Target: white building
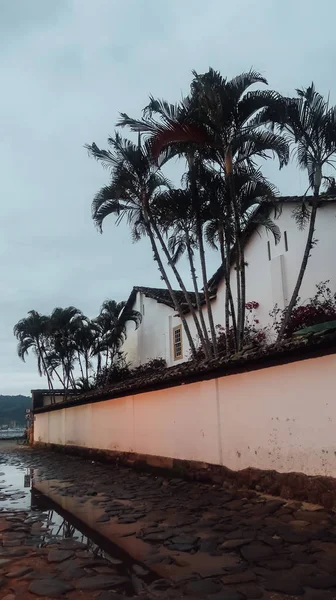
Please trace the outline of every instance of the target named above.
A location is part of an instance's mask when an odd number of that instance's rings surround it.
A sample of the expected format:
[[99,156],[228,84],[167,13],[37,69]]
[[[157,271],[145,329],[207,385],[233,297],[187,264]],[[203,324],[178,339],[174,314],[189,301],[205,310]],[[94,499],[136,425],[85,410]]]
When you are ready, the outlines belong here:
[[[282,211],[275,221],[281,232],[281,240],[277,245],[272,235],[261,226],[255,227],[247,238],[245,246],[246,276],[246,301],[256,301],[260,304],[255,313],[261,327],[273,324],[269,314],[276,304],[281,308],[285,307],[289,300],[298,276],[307,237],[307,229],[299,230],[293,216],[293,208],[303,201],[301,197],[282,198]],[[123,348],[129,361],[135,366],[142,364],[153,358],[164,357],[169,367],[190,357],[190,350],[180,319],[176,314],[167,290],[147,287],[134,287],[127,304],[141,313],[143,318],[141,326],[135,331],[133,322],[128,324],[128,336]],[[336,292],[336,262],[335,258],[336,238],[336,198],[327,197],[320,205],[317,216],[314,238],[316,242],[312,250],[300,292],[301,304],[316,293],[316,284],[329,279],[331,289]],[[213,313],[215,325],[224,325],[225,287],[221,267],[210,280]],[[190,314],[185,314],[193,337],[197,340],[194,322]],[[236,272],[233,265],[231,272],[232,288],[234,290]],[[205,320],[207,315],[204,307]]]

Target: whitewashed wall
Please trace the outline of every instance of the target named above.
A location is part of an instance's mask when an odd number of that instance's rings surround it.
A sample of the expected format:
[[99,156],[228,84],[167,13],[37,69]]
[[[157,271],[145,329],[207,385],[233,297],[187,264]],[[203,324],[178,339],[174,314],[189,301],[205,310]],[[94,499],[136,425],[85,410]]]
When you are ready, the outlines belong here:
[[34,426],[34,441],[77,446],[205,462],[228,467],[235,470],[251,467],[262,469],[274,469],[281,472],[299,471],[311,475],[325,475],[336,476],[336,406],[335,387],[336,354],[196,383],[69,408],[37,414]]
[[[257,300],[259,307],[254,313],[261,327],[273,325],[269,313],[277,303],[282,309],[287,304],[296,281],[304,250],[307,232],[299,230],[292,216],[294,204],[285,204],[281,213],[276,222],[282,234],[281,240],[276,246],[273,236],[261,228],[252,235],[245,249],[247,301]],[[134,308],[143,313],[143,322],[136,332],[132,323],[127,326],[128,336],[124,347],[128,360],[136,366],[144,363],[153,358],[164,357],[169,367],[190,358],[190,349],[186,336],[183,330],[183,360],[174,361],[172,343],[172,328],[180,323],[179,317],[175,316],[175,311],[167,306],[138,293]],[[334,249],[336,241],[336,203],[331,203],[319,208],[314,238],[319,241],[312,250],[300,293],[302,303],[315,294],[317,283],[329,279],[332,290],[336,292],[336,272],[334,264]],[[216,298],[212,304],[215,325],[225,325],[224,308],[225,287],[222,281],[219,287]],[[193,337],[197,342],[197,333],[192,316],[188,314],[187,319]],[[232,289],[235,294],[235,280],[236,272],[232,269]],[[288,251],[285,250],[284,231],[287,231]],[[270,242],[271,260],[269,262],[267,243]],[[207,323],[207,313],[204,307],[204,315]]]
[[179,320],[175,315],[175,311],[166,305],[158,302],[151,298],[146,297],[143,293],[138,292],[136,296],[136,300],[133,308],[142,314],[142,322],[139,328],[135,331],[135,325],[131,322],[127,323],[127,337],[123,347],[128,362],[135,366],[145,363],[154,358],[162,358],[166,360],[168,366],[173,365],[172,346],[172,327],[179,324]]
[[[307,230],[300,231],[297,226],[292,216],[294,204],[285,204],[280,215],[275,221],[281,232],[281,241],[275,246],[274,237],[263,228],[259,228],[251,237],[245,248],[247,302],[254,300],[258,302],[260,306],[255,312],[255,316],[259,321],[260,327],[271,326],[273,322],[269,315],[276,303],[283,309],[288,302],[296,282],[306,242]],[[336,243],[336,203],[329,203],[318,210],[314,239],[318,240],[311,253],[300,293],[301,303],[315,295],[316,289],[316,284],[329,279],[331,289],[336,292],[336,272],[334,254],[334,250]],[[212,307],[215,325],[219,324],[224,325],[225,286],[222,281],[219,287],[216,298],[212,303]],[[184,361],[188,358],[190,352],[188,342],[184,333],[183,337]],[[195,327],[190,314],[187,318],[193,337],[197,339]],[[234,295],[236,287],[235,282],[236,272],[232,268],[231,277],[231,284]],[[285,251],[284,232],[287,231],[288,252]],[[269,261],[267,244],[269,240],[271,248],[271,261]],[[176,317],[176,324],[180,321]]]

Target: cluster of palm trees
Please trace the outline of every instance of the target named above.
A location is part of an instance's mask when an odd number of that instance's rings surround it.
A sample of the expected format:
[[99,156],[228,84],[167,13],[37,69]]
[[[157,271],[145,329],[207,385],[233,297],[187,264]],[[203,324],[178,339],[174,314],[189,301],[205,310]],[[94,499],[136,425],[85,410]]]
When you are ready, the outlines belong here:
[[[325,165],[332,165],[336,149],[336,112],[312,85],[305,89],[298,90],[295,98],[284,97],[277,92],[254,87],[267,84],[265,78],[252,70],[227,80],[217,71],[210,69],[204,74],[193,73],[189,94],[180,102],[173,104],[151,97],[139,120],[122,113],[117,125],[137,134],[137,142],[122,137],[119,132],[108,139],[109,150],[100,149],[95,143],[85,146],[90,154],[111,171],[111,181],[97,193],[92,204],[92,218],[100,230],[107,215],[115,215],[117,224],[126,218],[134,241],[147,236],[161,276],[168,289],[175,309],[181,318],[193,357],[197,357],[197,345],[201,346],[206,358],[216,357],[219,352],[211,304],[211,288],[208,283],[206,244],[218,250],[225,283],[225,328],[226,352],[238,352],[244,347],[246,300],[244,238],[249,227],[254,222],[261,223],[279,240],[280,233],[273,220],[272,212],[281,209],[276,188],[263,176],[260,159],[278,158],[280,169],[288,164],[291,157],[295,157],[299,167],[307,171],[309,185],[295,216],[300,227],[308,224],[305,250],[295,286],[279,332],[278,340],[282,339],[297,299],[313,242],[314,229]],[[165,165],[174,158],[182,162],[185,170],[179,188],[174,187],[165,174]],[[179,258],[185,254],[189,262],[194,294],[189,294],[178,267]],[[197,332],[197,341],[193,338],[185,314],[187,305]],[[232,289],[231,267],[235,266],[235,281]],[[175,294],[176,282],[183,294]],[[313,197],[305,199],[309,190],[313,190]]]
[[99,315],[93,319],[89,319],[78,309],[72,306],[65,308],[55,308],[49,316],[43,315],[34,310],[28,311],[28,316],[19,321],[14,327],[14,334],[18,341],[18,355],[23,361],[31,350],[37,358],[38,369],[40,376],[46,376],[49,389],[54,389],[54,383],[65,390],[74,389],[88,389],[98,384],[102,385],[109,380],[109,376],[114,367],[121,357],[121,348],[126,336],[126,323],[132,320],[137,328],[141,321],[141,313],[125,307],[125,302],[117,302],[113,300],[106,300],[102,305]]

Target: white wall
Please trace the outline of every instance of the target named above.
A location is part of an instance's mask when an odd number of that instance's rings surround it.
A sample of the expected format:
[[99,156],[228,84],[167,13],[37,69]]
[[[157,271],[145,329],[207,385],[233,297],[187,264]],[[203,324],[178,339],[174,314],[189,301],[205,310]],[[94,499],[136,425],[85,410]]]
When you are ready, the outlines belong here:
[[[276,304],[281,308],[286,307],[296,282],[306,242],[307,230],[299,231],[292,214],[295,204],[284,204],[282,211],[276,221],[281,233],[281,241],[276,245],[273,236],[261,227],[250,238],[245,248],[246,272],[246,302],[254,300],[260,303],[254,314],[259,321],[260,327],[272,326],[273,321],[269,314]],[[129,361],[136,366],[144,363],[153,358],[164,357],[169,366],[188,360],[190,356],[190,347],[183,328],[183,360],[173,360],[172,331],[175,326],[182,323],[174,310],[137,292],[134,308],[143,313],[143,321],[138,330],[134,332],[134,324],[128,323],[128,337],[123,348]],[[319,240],[312,250],[300,293],[301,303],[315,295],[317,283],[329,279],[331,290],[336,291],[336,273],[334,265],[334,249],[336,241],[336,203],[328,203],[318,210],[314,239]],[[225,286],[222,281],[218,288],[216,300],[211,301],[215,325],[224,325]],[[198,336],[192,316],[187,313],[186,318],[193,338],[198,345]],[[235,297],[235,286],[236,271],[231,269],[231,285]],[[287,231],[288,249],[286,253],[284,235]],[[208,325],[207,311],[203,306],[204,319]],[[271,262],[268,256],[267,242],[270,242]]]
[[[288,302],[295,285],[303,256],[307,234],[307,229],[300,232],[292,216],[293,208],[298,205],[292,204],[285,204],[281,213],[275,221],[281,232],[281,241],[275,246],[274,236],[263,228],[259,227],[250,238],[245,248],[246,274],[246,301],[259,301],[259,307],[254,313],[260,324],[260,328],[274,324],[268,313],[278,304],[283,309]],[[318,241],[312,250],[300,292],[301,304],[316,294],[316,284],[329,279],[332,291],[336,292],[336,273],[334,255],[334,250],[336,243],[336,203],[329,203],[321,207],[318,212],[314,237]],[[217,292],[217,298],[212,303],[214,323],[224,325],[225,286],[222,281]],[[191,315],[187,315],[187,319],[193,338],[197,339],[196,329]],[[184,361],[188,358],[190,352],[185,333],[183,333]],[[231,284],[234,295],[236,288],[235,282],[236,272],[232,268],[231,275]],[[288,252],[285,251],[284,231],[287,231]],[[271,249],[271,261],[269,261],[267,244],[269,240]],[[207,322],[206,308],[203,311]]]
[[137,292],[136,296],[136,300],[133,308],[142,314],[142,322],[139,328],[135,331],[135,325],[131,321],[127,325],[127,337],[123,349],[127,356],[127,361],[136,366],[143,364],[154,358],[162,358],[166,360],[168,367],[173,363],[171,336],[172,328],[179,322],[175,315],[175,311],[163,303],[159,303],[154,299],[146,297],[143,293]]
[[335,438],[336,412],[335,384],[336,354],[302,361],[136,395],[37,414],[34,426],[34,440],[49,443],[71,445],[205,462],[225,466],[235,470],[251,467],[262,469],[274,469],[281,472],[300,471],[310,475],[325,475],[336,476],[336,442]]

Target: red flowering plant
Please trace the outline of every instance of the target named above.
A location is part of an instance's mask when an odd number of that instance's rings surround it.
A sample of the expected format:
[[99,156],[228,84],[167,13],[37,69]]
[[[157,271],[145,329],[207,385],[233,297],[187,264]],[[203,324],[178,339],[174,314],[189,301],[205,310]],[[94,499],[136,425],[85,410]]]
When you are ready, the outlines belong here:
[[[285,331],[285,337],[291,337],[294,332],[307,327],[321,323],[336,320],[336,294],[333,294],[329,286],[329,279],[316,285],[316,294],[311,298],[307,300],[305,304],[299,304],[300,297],[295,308],[293,309],[291,317]],[[276,332],[279,331],[284,315],[286,309],[282,310],[276,306],[270,313],[270,316],[273,317],[273,327]]]
[[266,328],[260,328],[259,326],[260,322],[256,315],[255,310],[259,308],[259,302],[255,301],[250,301],[245,304],[246,312],[246,317],[244,333],[244,346],[248,345],[256,348],[260,348],[265,346],[267,341],[267,335]]

